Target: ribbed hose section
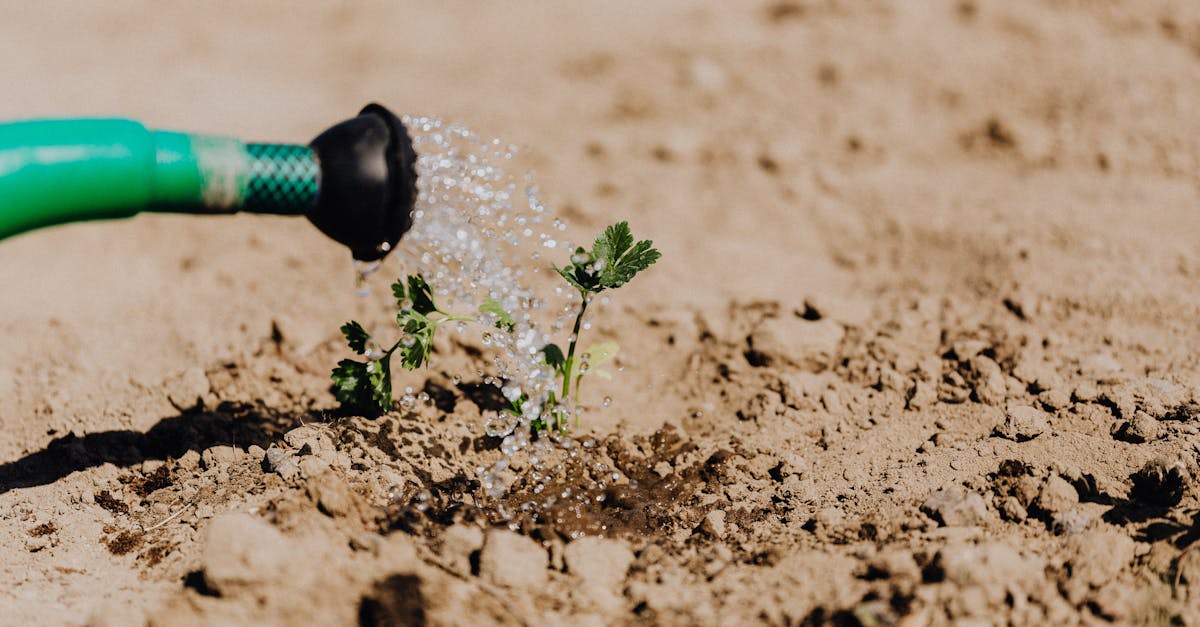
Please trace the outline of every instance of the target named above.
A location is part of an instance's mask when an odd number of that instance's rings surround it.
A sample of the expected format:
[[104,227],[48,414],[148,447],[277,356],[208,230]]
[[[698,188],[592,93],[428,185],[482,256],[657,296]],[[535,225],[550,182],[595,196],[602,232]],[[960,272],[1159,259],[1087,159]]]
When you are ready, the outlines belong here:
[[305,214],[316,205],[319,188],[320,172],[314,151],[307,146],[290,144],[245,144],[251,161],[241,210],[258,213],[289,214]]

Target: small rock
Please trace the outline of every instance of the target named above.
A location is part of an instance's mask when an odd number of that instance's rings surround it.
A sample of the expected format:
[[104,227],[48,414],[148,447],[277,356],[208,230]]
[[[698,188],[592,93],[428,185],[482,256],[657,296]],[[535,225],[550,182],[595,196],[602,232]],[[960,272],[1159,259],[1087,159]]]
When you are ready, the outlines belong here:
[[1088,403],[1096,401],[1100,395],[1099,390],[1095,384],[1090,382],[1082,382],[1076,386],[1073,392],[1072,397],[1074,401],[1082,403]]
[[309,447],[307,453],[319,455],[335,452],[336,448],[329,434],[329,428],[316,425],[303,425],[287,432],[284,436],[285,442],[294,449],[298,451],[304,450],[305,446]]
[[1169,507],[1173,506],[1181,501],[1190,484],[1190,477],[1183,463],[1178,461],[1172,462],[1162,459],[1153,459],[1131,476],[1132,488],[1129,495],[1134,500],[1153,505]]
[[1034,558],[1023,558],[1017,551],[1006,544],[992,542],[975,545],[953,544],[940,550],[935,559],[946,581],[965,587],[978,586],[987,588],[997,602],[1002,601],[1009,587],[1018,587],[1032,573],[1039,573],[1043,566]]
[[1013,375],[1022,382],[1028,385],[1030,392],[1037,394],[1050,390],[1060,388],[1063,383],[1062,379],[1051,365],[1043,361],[1024,360],[1014,368]]
[[1081,508],[1077,507],[1065,512],[1059,512],[1052,515],[1050,523],[1052,532],[1058,535],[1076,535],[1085,531],[1092,523],[1096,517]]
[[210,392],[210,383],[203,369],[198,367],[192,367],[164,382],[167,398],[171,405],[181,411],[190,411],[199,408],[202,404],[202,398]]
[[471,573],[471,555],[482,548],[484,544],[484,531],[475,525],[460,523],[447,528],[442,535],[443,542],[441,552],[442,556],[448,561],[448,566],[455,572],[463,575]]
[[1103,378],[1111,376],[1118,373],[1122,370],[1122,366],[1112,355],[1105,353],[1100,353],[1087,357],[1080,365],[1080,374],[1096,378]]
[[904,583],[915,585],[920,583],[922,579],[920,568],[913,556],[909,551],[897,548],[883,549],[868,561],[868,569],[887,576],[890,584],[894,585]]
[[815,513],[812,521],[815,530],[828,534],[835,531],[845,523],[845,514],[840,508],[834,507],[828,507],[820,510]]
[[1014,522],[1023,522],[1027,517],[1027,510],[1015,496],[1006,496],[1000,503],[998,508],[1005,519]]
[[718,539],[724,538],[727,530],[725,520],[726,514],[724,510],[716,509],[709,512],[701,524],[701,530]]
[[1136,411],[1132,418],[1119,424],[1113,435],[1116,439],[1136,444],[1143,443],[1157,439],[1161,436],[1162,428],[1158,421],[1142,411]]
[[378,532],[364,532],[355,536],[350,539],[350,547],[356,551],[364,551],[377,556],[380,552],[385,539]]
[[1070,403],[1070,394],[1061,387],[1041,392],[1038,396],[1038,400],[1045,409],[1052,411],[1067,407]]
[[970,381],[975,395],[981,403],[992,405],[1000,405],[1005,401],[1008,388],[1006,379],[998,364],[987,356],[978,355],[970,359]]
[[[330,469],[331,465],[329,461],[325,458],[312,455],[300,457],[300,460],[296,464],[302,476],[308,478],[314,478],[326,473]],[[294,457],[290,461],[295,462]]]
[[1068,512],[1075,508],[1079,502],[1078,493],[1074,487],[1059,475],[1051,475],[1044,481],[1032,506],[1048,517]]
[[983,351],[988,348],[988,344],[980,340],[965,339],[954,342],[951,348],[956,358],[961,361],[969,361]]
[[299,467],[293,457],[293,453],[276,446],[272,446],[266,452],[263,462],[263,467],[266,472],[275,472],[285,479],[290,479],[299,475],[300,471]]
[[320,511],[333,518],[338,518],[359,515],[359,497],[353,492],[348,484],[334,473],[327,472],[308,480],[307,491],[311,499],[316,502]]
[[230,464],[236,461],[241,451],[231,446],[218,445],[205,449],[201,455],[201,462],[204,469],[211,469]]
[[547,579],[548,554],[545,549],[534,540],[505,529],[494,528],[487,531],[485,542],[480,555],[480,574],[495,584],[520,589],[530,588],[543,585]]
[[1049,429],[1049,422],[1045,413],[1035,408],[1028,406],[1010,406],[1007,410],[1004,421],[995,428],[995,434],[1001,437],[1018,442],[1024,442],[1034,439]]
[[51,538],[48,536],[42,535],[44,536],[32,536],[24,538],[24,547],[27,552],[37,552],[45,549],[51,547]]
[[1112,580],[1133,560],[1135,551],[1135,541],[1128,536],[1112,528],[1100,527],[1072,537],[1067,544],[1068,551],[1075,555],[1069,561],[1072,580],[1094,587],[1102,586]]
[[290,551],[285,537],[271,525],[260,519],[246,514],[232,513],[213,519],[204,532],[204,541],[201,560],[206,585],[224,596],[245,588],[278,581],[288,576],[288,566]]
[[987,519],[986,505],[982,497],[978,494],[967,490],[959,486],[952,486],[935,491],[921,506],[922,511],[945,526],[953,527],[962,526],[976,526],[985,523]]
[[1099,616],[1109,621],[1127,625],[1131,617],[1143,607],[1144,600],[1134,587],[1117,582],[1113,582],[1103,587],[1087,597],[1087,605]]
[[615,590],[620,588],[634,559],[632,551],[622,542],[615,540],[588,536],[571,542],[565,547],[564,558],[567,571],[581,578],[585,583]]
[[918,379],[913,382],[906,395],[906,408],[911,409],[918,410],[935,404],[938,400],[937,385],[922,379]]
[[200,453],[194,450],[186,450],[176,461],[179,469],[183,471],[193,471],[199,469],[201,460]]
[[764,320],[748,338],[751,349],[765,357],[768,365],[775,362],[791,364],[812,371],[819,371],[825,368],[837,353],[838,348],[845,335],[845,329],[836,322],[826,319],[811,321],[794,316]]

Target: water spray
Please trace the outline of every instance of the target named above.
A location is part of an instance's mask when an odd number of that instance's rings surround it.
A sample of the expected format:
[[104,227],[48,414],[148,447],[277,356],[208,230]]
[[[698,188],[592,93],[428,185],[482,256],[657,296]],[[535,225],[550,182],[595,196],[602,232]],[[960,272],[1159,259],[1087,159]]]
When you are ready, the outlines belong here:
[[412,224],[412,209],[417,196],[415,154],[404,122],[383,106],[370,103],[358,115],[330,127],[307,145],[244,142],[233,138],[150,129],[136,121],[124,119],[71,119],[37,120],[0,124],[0,239],[42,227],[78,221],[130,217],[142,211],[199,214],[229,214],[239,212],[303,216],[329,237],[349,247],[356,260],[373,262],[386,256]]

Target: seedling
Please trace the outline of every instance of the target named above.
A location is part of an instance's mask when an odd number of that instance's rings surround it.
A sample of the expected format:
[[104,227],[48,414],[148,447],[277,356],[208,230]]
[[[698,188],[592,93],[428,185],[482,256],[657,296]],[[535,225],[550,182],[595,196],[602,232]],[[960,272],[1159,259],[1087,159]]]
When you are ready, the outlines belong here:
[[[558,344],[548,343],[542,350],[543,359],[556,375],[558,395],[551,391],[531,425],[535,430],[565,431],[574,405],[578,404],[581,383],[586,375],[608,376],[598,367],[618,354],[618,346],[613,341],[593,344],[577,355],[577,347],[585,313],[594,296],[607,289],[619,288],[659,259],[660,254],[648,239],[635,242],[627,221],[607,227],[590,249],[576,248],[567,265],[554,269],[581,295],[565,356]],[[428,362],[437,328],[450,321],[487,322],[502,332],[515,332],[515,321],[499,302],[488,298],[479,308],[480,316],[456,315],[442,310],[435,303],[432,289],[419,273],[391,285],[398,309],[397,323],[402,332],[401,339],[383,351],[363,327],[353,320],[340,328],[351,349],[365,357],[367,361],[341,360],[332,373],[335,397],[343,404],[374,412],[386,412],[392,405],[390,366],[391,358],[398,352],[402,368],[413,370]],[[504,410],[518,417],[525,415],[526,395],[520,395]]]

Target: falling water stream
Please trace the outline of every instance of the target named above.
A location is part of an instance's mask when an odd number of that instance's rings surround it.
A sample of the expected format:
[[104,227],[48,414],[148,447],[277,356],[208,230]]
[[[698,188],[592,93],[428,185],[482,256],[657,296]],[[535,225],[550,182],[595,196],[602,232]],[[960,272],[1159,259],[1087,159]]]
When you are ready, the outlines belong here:
[[[428,117],[405,117],[417,154],[418,196],[413,212],[413,226],[394,255],[400,262],[400,276],[421,273],[430,284],[439,307],[452,312],[475,312],[486,299],[497,301],[515,323],[511,333],[494,328],[485,314],[481,324],[456,323],[455,332],[480,332],[482,344],[492,350],[491,370],[469,373],[498,388],[510,403],[525,397],[519,416],[502,411],[485,414],[485,434],[502,439],[500,448],[506,458],[477,470],[484,493],[495,498],[505,494],[503,475],[509,465],[508,458],[532,445],[537,449],[552,445],[571,447],[575,442],[569,437],[531,438],[531,422],[539,418],[547,399],[557,386],[553,370],[543,362],[542,347],[569,332],[582,297],[553,271],[552,264],[566,265],[575,246],[566,239],[567,226],[540,197],[531,174],[515,175],[518,148],[497,139],[484,138],[464,126]],[[364,294],[367,276],[376,272],[387,275],[376,265],[358,265],[357,289]],[[400,399],[401,406],[411,407],[418,400],[409,389]],[[534,459],[546,456],[535,450],[527,452]],[[579,408],[567,407],[575,418]]]

